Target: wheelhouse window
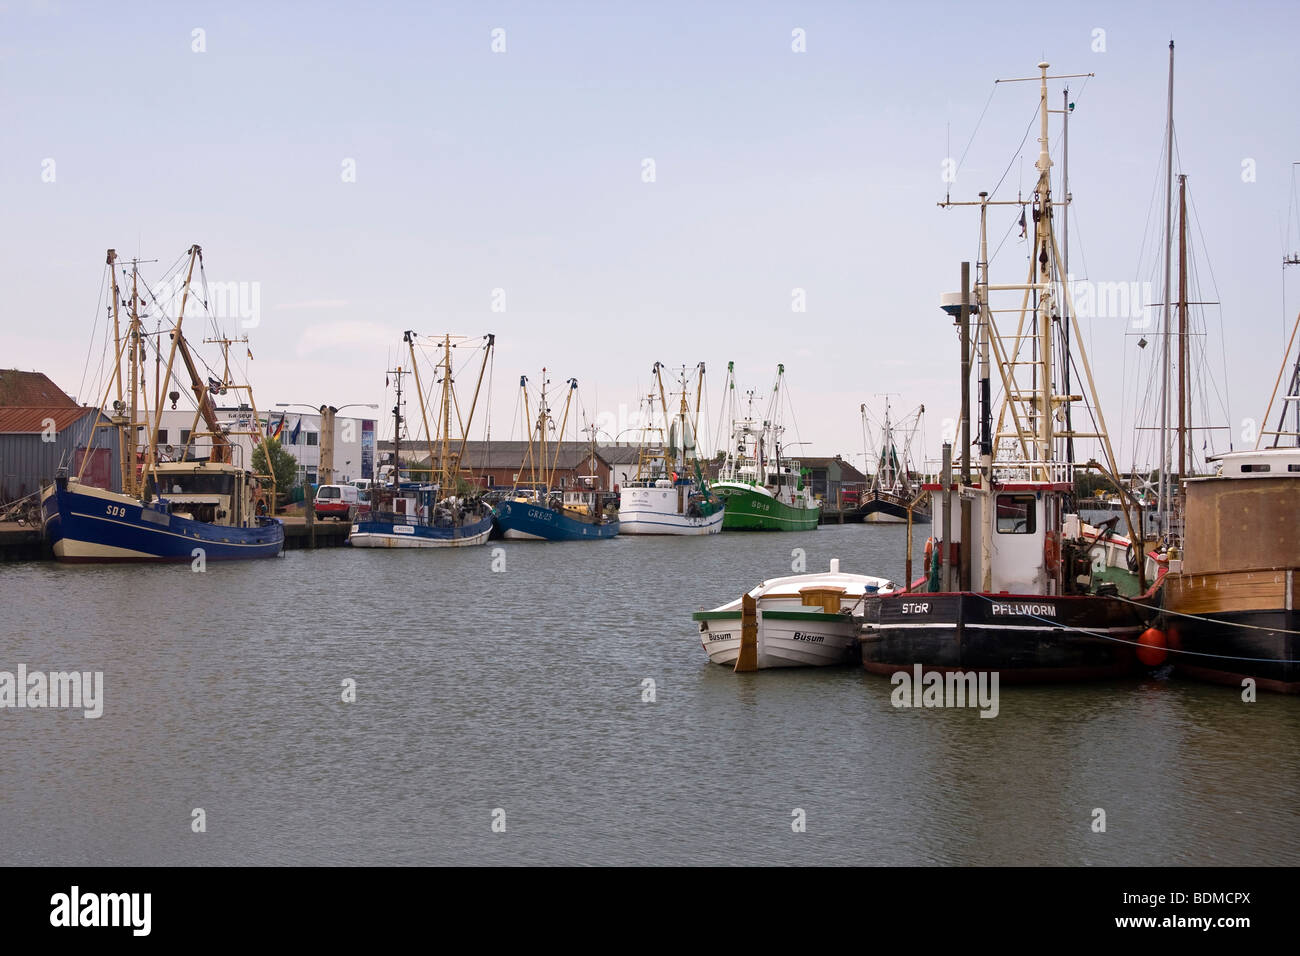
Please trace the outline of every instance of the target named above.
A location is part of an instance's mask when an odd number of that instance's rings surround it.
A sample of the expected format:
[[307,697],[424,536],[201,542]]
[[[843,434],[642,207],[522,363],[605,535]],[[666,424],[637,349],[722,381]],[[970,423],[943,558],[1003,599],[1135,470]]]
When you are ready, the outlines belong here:
[[233,475],[223,474],[203,474],[165,474],[160,477],[159,482],[163,494],[183,495],[218,495],[233,496],[235,492],[235,479]]
[[1025,495],[997,495],[996,511],[997,531],[1002,534],[1033,534],[1036,530],[1036,497],[1031,494]]

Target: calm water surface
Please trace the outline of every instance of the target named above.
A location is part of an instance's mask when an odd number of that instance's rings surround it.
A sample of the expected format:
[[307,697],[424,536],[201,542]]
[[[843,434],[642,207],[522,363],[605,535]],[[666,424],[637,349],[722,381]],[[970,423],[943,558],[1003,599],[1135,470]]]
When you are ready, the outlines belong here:
[[[791,573],[791,549],[804,548],[811,571],[839,556],[844,570],[903,579],[903,528],[849,525],[806,533],[670,539],[624,537],[592,543],[493,542],[489,547],[434,552],[296,551],[272,562],[186,567],[66,567],[53,564],[0,565],[0,670],[102,670],[106,686],[103,718],[50,710],[0,710],[0,843],[8,863],[106,864],[449,863],[1207,864],[1299,863],[1300,700],[1267,695],[1248,705],[1231,689],[1165,680],[1044,688],[1002,688],[999,717],[981,720],[976,710],[910,710],[891,707],[889,682],[854,668],[736,674],[707,662],[689,612],[728,601],[763,578]],[[206,811],[207,833],[190,832],[195,807]],[[343,704],[341,681],[357,681],[357,702]],[[1093,808],[1106,810],[1106,833],[1091,832]],[[807,832],[791,832],[793,809],[806,811]],[[493,809],[505,810],[506,833],[491,832]],[[656,702],[641,701],[645,678],[656,681]],[[491,570],[497,545],[504,547],[505,571]]]

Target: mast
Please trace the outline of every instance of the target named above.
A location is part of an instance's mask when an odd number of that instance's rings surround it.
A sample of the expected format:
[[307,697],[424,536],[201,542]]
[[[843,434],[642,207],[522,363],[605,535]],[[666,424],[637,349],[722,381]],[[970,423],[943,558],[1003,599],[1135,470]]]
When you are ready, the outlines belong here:
[[[1066,283],[1070,282],[1068,236],[1069,208],[1071,201],[1068,183],[1068,163],[1069,151],[1068,120],[1071,110],[1068,85],[1063,91],[1063,142],[1062,187],[1064,214],[1062,220],[1062,266]],[[1063,301],[1062,316],[1063,351],[1066,356],[1063,371],[1063,390],[1066,395],[1071,394],[1071,370],[1069,361],[1071,322],[1068,296]],[[1067,462],[1073,464],[1075,460],[1072,415],[1072,402],[1065,405],[1066,451]]]
[[[467,442],[483,379],[494,349],[495,337],[494,333],[488,333],[485,337],[486,342],[483,359],[479,371],[469,415],[464,424],[463,432],[459,449],[455,456],[458,471],[460,462],[464,461]],[[489,422],[489,437],[490,435],[490,420]]]
[[443,404],[442,441],[441,445],[442,457],[440,464],[441,472],[444,479],[440,482],[444,495],[449,494],[447,489],[451,486],[450,477],[450,462],[449,455],[450,433],[450,421],[452,397],[452,365],[450,355],[451,344],[449,334],[444,334],[444,360],[443,393],[442,398]]
[[131,441],[129,450],[130,460],[130,489],[127,493],[138,498],[140,492],[140,482],[137,477],[136,461],[139,448],[139,431],[137,425],[138,408],[137,401],[139,371],[140,323],[138,312],[138,266],[133,260],[132,267],[132,294],[130,322],[130,330],[128,334],[129,362],[129,401]]
[[401,413],[402,401],[402,376],[406,372],[399,366],[388,372],[395,376],[395,387],[396,391],[395,404],[393,408],[394,430],[394,470],[393,475],[395,494],[399,488],[401,479],[400,470],[400,458],[401,428],[403,417]]
[[110,269],[113,310],[115,370],[115,381],[114,422],[118,433],[119,471],[120,486],[123,493],[132,494],[132,489],[130,481],[134,477],[128,442],[128,424],[124,415],[123,389],[121,361],[122,351],[122,343],[119,312],[119,301],[120,295],[117,283],[116,264],[116,251],[110,248],[107,252],[107,263]]
[[433,436],[429,427],[423,389],[419,373],[417,357],[414,348],[414,341],[416,334],[411,330],[405,330],[404,335],[404,341],[408,346],[411,363],[411,370],[414,376],[417,389],[417,396],[419,403],[429,459],[429,481],[432,482],[432,472],[434,464]]
[[1171,39],[1169,46],[1169,66],[1166,146],[1167,150],[1165,204],[1165,246],[1161,386],[1161,403],[1159,497],[1160,501],[1161,531],[1167,530],[1169,507],[1168,452],[1170,420],[1169,408],[1170,370],[1171,296],[1172,211],[1173,102],[1174,78],[1174,43]]
[[680,382],[681,386],[681,395],[680,408],[678,414],[680,424],[681,454],[680,462],[681,466],[680,474],[686,475],[689,463],[687,453],[688,429],[692,448],[695,442],[694,429],[690,422],[690,410],[687,399],[688,380],[686,370],[683,365]]
[[1040,268],[1034,291],[1044,288],[1038,299],[1038,373],[1041,377],[1036,393],[1037,404],[1036,413],[1037,460],[1046,463],[1054,461],[1052,389],[1053,356],[1050,305],[1052,298],[1045,286],[1050,277],[1050,261],[1047,251],[1048,232],[1053,228],[1052,217],[1050,171],[1052,164],[1049,151],[1049,117],[1046,73],[1048,64],[1040,63],[1042,76],[1040,88],[1040,155],[1035,165],[1039,172],[1038,197],[1041,204],[1041,213],[1035,227],[1035,248],[1042,251],[1038,257]]
[[1179,184],[1179,284],[1178,317],[1178,476],[1180,484],[1187,479],[1187,440],[1188,418],[1187,395],[1187,358],[1188,354],[1187,331],[1187,286],[1186,175],[1180,174],[1178,178]]
[[992,557],[994,526],[994,513],[992,495],[992,462],[993,456],[990,357],[990,333],[991,317],[989,301],[987,227],[988,191],[980,191],[980,221],[979,260],[977,264],[976,304],[979,316],[978,329],[979,351],[980,457],[981,493],[983,498],[981,512],[981,592],[992,592]]

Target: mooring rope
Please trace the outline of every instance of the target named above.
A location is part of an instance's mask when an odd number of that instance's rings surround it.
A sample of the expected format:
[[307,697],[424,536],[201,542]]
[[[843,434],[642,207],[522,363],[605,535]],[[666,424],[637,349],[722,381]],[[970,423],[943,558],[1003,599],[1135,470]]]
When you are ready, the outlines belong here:
[[[1137,647],[1148,646],[1136,641],[1129,641],[1081,627],[1065,625],[1037,615],[1025,614],[1024,616],[1053,626],[1054,628],[1082,633],[1102,639]],[[1166,652],[1228,660],[1237,660],[1251,662],[1286,664],[1300,663],[1300,660],[1293,660],[1269,658],[1259,658],[1191,651],[1165,647]],[[997,603],[996,599],[974,592],[970,592],[990,603]],[[1210,619],[1206,619],[1218,623],[1228,623]],[[1150,607],[1129,601],[1141,607]],[[1293,631],[1283,631],[1283,633],[1297,633]],[[1267,628],[1260,628],[1264,630],[1271,630]]]
[[[1160,608],[1162,614],[1218,624],[1283,634],[1300,635],[1300,631],[1277,627],[1267,627],[1205,616],[1194,615]],[[1116,599],[1136,606],[1147,607],[1149,606],[1115,595],[1111,595]]]

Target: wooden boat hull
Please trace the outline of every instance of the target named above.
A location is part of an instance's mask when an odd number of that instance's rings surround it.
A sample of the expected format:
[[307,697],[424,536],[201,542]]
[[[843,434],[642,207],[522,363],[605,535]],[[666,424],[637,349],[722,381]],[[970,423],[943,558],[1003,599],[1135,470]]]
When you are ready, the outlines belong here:
[[879,675],[911,670],[917,664],[935,671],[997,671],[1004,682],[1044,682],[1118,678],[1140,673],[1134,644],[1156,611],[1107,597],[1090,596],[990,595],[966,593],[909,593],[866,598],[860,637],[864,669]]
[[1163,607],[1170,612],[1164,623],[1175,672],[1185,677],[1239,687],[1249,677],[1260,689],[1300,695],[1300,623],[1300,612],[1295,605],[1300,598],[1300,569],[1265,569],[1167,575],[1162,592]]
[[[758,615],[758,636],[757,665],[759,669],[793,667],[842,665],[854,662],[857,655],[857,621],[848,613],[828,614],[812,611],[760,611]],[[737,611],[696,612],[693,616],[699,623],[701,644],[712,663],[733,666],[739,656],[741,641],[741,612]]]

